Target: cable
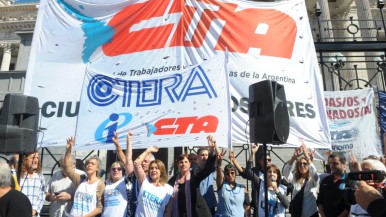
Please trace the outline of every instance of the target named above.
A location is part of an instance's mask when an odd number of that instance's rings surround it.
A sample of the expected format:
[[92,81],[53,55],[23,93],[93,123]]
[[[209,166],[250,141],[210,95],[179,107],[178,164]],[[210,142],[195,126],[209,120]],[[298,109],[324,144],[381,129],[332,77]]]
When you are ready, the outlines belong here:
[[248,135],[247,137],[248,133],[247,135],[247,128],[249,123],[249,119],[246,123],[245,129],[245,133],[246,143],[249,144]]

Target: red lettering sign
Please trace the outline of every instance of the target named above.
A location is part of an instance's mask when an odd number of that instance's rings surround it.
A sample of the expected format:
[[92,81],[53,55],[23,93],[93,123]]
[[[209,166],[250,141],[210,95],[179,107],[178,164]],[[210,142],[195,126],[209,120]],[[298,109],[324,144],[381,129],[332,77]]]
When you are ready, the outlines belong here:
[[218,118],[214,116],[204,116],[199,118],[198,116],[189,117],[169,118],[161,119],[157,121],[154,125],[157,129],[154,133],[154,135],[166,135],[185,134],[202,133],[200,132],[207,133],[215,133],[217,129],[218,123]]
[[282,12],[272,9],[264,9],[250,8],[240,9],[237,4],[211,0],[190,2],[196,5],[188,5],[183,1],[173,1],[173,4],[169,7],[169,1],[157,0],[152,0],[131,5],[125,8],[114,16],[108,24],[116,30],[111,42],[103,45],[103,50],[106,56],[115,56],[119,55],[177,46],[201,48],[206,48],[213,46],[214,50],[235,52],[240,53],[247,53],[252,49],[260,49],[260,54],[266,56],[271,56],[285,58],[291,58],[297,33],[297,27],[295,21],[288,15]]

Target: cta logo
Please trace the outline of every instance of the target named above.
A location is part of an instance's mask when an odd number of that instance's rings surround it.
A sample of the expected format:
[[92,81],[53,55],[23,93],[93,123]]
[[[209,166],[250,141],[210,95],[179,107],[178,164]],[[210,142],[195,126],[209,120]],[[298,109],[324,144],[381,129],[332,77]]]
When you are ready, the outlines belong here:
[[115,114],[117,113],[112,113],[108,118],[100,124],[94,134],[94,139],[100,142],[109,143],[113,143],[114,132],[123,127],[129,124],[129,123],[132,119],[132,114],[128,113],[123,113]]
[[216,0],[176,1],[154,0],[150,1],[140,1],[125,8],[114,16],[107,25],[115,30],[110,42],[103,45],[102,49],[105,55],[112,56],[172,47],[201,48],[209,52],[213,50],[243,53],[260,53],[260,55],[287,58],[291,58],[297,34],[297,28],[295,20],[287,14],[277,10],[248,7],[245,3],[225,2]]
[[208,133],[215,133],[217,129],[219,121],[217,117],[209,115],[201,117],[195,116],[189,117],[167,118],[158,120],[154,125],[157,130],[152,134],[157,135],[176,135],[185,134]]

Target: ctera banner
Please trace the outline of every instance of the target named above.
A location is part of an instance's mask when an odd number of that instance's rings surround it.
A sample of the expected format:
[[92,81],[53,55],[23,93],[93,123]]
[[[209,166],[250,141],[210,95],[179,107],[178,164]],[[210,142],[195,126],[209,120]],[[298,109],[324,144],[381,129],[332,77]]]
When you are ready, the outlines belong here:
[[[298,0],[275,2],[265,2],[222,0],[131,0],[127,1],[115,0],[101,0],[97,1],[85,0],[41,0],[32,46],[26,81],[25,94],[39,97],[41,112],[41,127],[47,128],[43,141],[44,147],[64,145],[66,138],[80,132],[79,125],[76,132],[77,118],[87,113],[80,101],[84,80],[91,72],[102,75],[111,82],[122,82],[130,85],[134,81],[147,81],[165,78],[177,79],[176,75],[191,67],[200,65],[218,55],[230,54],[226,69],[230,84],[230,107],[232,115],[232,123],[230,127],[233,143],[247,143],[249,135],[248,123],[248,85],[264,80],[274,80],[285,86],[290,122],[290,135],[286,147],[299,146],[299,137],[313,148],[331,148],[329,132],[323,98],[322,81],[317,62],[315,50],[304,0]],[[120,114],[127,111],[119,111],[109,108],[116,106],[117,99],[110,95],[105,104],[106,127],[115,125],[115,116],[108,118],[112,110]],[[132,101],[124,103],[124,109],[129,109],[131,114],[143,111]],[[89,142],[93,144],[101,138],[93,136],[100,131],[90,132],[88,136],[96,141],[82,140],[83,145]],[[208,133],[200,131],[194,134],[204,140],[195,145],[206,145],[205,138]],[[139,104],[153,103],[152,110],[159,110],[163,105],[144,100]],[[185,116],[201,118],[202,113],[195,110]],[[108,133],[102,133],[104,141],[109,141]],[[176,99],[165,89],[170,101]],[[192,105],[183,100],[177,103]],[[79,138],[86,138],[85,135],[75,135]],[[117,131],[124,133],[118,126]],[[111,144],[103,147],[112,148]],[[108,100],[115,101],[111,105]],[[87,148],[94,149],[90,144]]]
[[108,74],[102,74],[87,68],[82,93],[76,134],[78,144],[77,149],[115,149],[112,139],[116,131],[120,136],[121,144],[126,144],[126,133],[131,129],[136,133],[133,139],[133,148],[139,148],[147,144],[155,144],[160,147],[173,147],[177,145],[192,146],[199,144],[205,145],[205,137],[197,135],[203,133],[213,135],[216,139],[219,147],[230,148],[231,135],[230,131],[231,119],[229,85],[228,76],[225,69],[226,61],[223,55],[218,55],[196,66],[187,68],[173,74],[153,76],[147,79],[127,80],[121,77],[112,77]]

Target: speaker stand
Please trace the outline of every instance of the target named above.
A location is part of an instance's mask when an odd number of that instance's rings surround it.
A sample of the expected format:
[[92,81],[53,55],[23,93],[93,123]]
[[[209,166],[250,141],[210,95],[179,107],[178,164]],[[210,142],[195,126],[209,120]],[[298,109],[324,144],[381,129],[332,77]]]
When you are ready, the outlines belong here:
[[20,177],[22,168],[23,158],[23,154],[19,153],[19,157],[18,166],[16,171],[17,175],[17,181],[20,187],[21,182],[20,184]]
[[268,174],[267,163],[267,144],[265,143],[263,143],[263,147],[264,161],[264,186],[265,204],[264,206],[265,210],[265,217],[268,217],[268,179],[267,172]]

